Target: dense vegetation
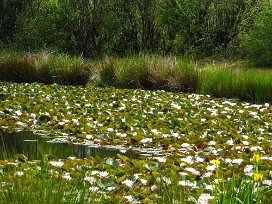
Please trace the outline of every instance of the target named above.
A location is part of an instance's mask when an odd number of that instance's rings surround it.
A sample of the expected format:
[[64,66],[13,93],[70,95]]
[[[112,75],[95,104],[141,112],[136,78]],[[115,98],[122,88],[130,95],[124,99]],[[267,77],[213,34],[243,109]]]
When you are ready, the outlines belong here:
[[267,66],[271,65],[272,23],[271,19],[272,12],[270,0],[207,0],[201,1],[193,0],[73,0],[1,0],[0,5],[0,47],[5,48],[10,48],[28,51],[47,49],[70,54],[82,55],[86,57],[100,57],[106,55],[121,56],[149,52],[166,55],[170,54],[181,55],[187,55],[193,57],[216,56],[235,56],[246,57],[258,65]]
[[[262,67],[272,67],[272,0],[63,0],[0,0],[0,137],[1,155],[6,155],[0,161],[0,203],[189,203],[206,204],[211,203],[234,204],[269,203],[272,193],[271,130],[272,72],[268,69],[258,69]],[[55,155],[43,155],[43,159],[33,160],[20,153],[9,159],[3,133],[34,131],[55,139],[59,135],[68,144],[112,148],[121,153],[114,157],[93,157],[81,159],[72,157],[58,159]],[[134,150],[139,158],[128,158],[122,153]],[[246,100],[264,105],[250,104]]]

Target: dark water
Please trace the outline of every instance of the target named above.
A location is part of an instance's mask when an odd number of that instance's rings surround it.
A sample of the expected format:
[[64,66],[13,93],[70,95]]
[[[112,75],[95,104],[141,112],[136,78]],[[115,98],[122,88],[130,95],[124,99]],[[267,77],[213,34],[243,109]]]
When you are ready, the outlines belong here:
[[117,149],[101,147],[91,147],[84,145],[80,145],[70,144],[63,142],[58,142],[59,140],[53,140],[56,142],[47,142],[51,140],[48,136],[37,135],[31,132],[7,133],[0,132],[0,160],[5,159],[14,158],[16,154],[22,154],[26,156],[30,160],[35,160],[42,159],[46,155],[53,155],[57,159],[64,159],[69,157],[74,156],[78,158],[85,158],[94,157],[98,156],[102,158],[109,157],[117,157],[117,154],[121,154],[125,155],[130,158],[135,159],[139,158],[139,155],[131,150],[124,153],[122,153]]

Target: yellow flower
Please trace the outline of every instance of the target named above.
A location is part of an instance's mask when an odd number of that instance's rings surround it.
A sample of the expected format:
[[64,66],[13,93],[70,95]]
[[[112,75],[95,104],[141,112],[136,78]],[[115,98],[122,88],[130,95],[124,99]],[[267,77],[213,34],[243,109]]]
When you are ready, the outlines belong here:
[[262,181],[263,177],[263,175],[261,174],[255,173],[253,177],[253,179],[256,181],[260,181],[258,180]]
[[254,154],[253,159],[254,161],[259,162],[260,160],[260,155],[258,154]]
[[218,160],[213,160],[212,162],[216,167],[220,165],[220,161]]

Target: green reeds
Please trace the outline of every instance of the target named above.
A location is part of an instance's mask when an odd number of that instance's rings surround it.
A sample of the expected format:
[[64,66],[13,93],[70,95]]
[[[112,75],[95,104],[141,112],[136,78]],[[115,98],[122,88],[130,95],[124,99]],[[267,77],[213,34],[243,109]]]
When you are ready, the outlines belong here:
[[23,82],[28,82],[57,83],[67,85],[82,85],[115,86],[121,88],[137,88],[157,90],[163,90],[175,92],[187,92],[211,95],[215,97],[237,98],[255,103],[272,102],[272,71],[250,68],[246,66],[242,66],[238,63],[230,65],[215,65],[211,63],[204,65],[199,65],[185,58],[167,57],[163,57],[156,55],[142,55],[123,58],[106,57],[98,60],[87,60],[80,57],[72,57],[62,54],[56,54],[46,51],[34,54],[30,53],[25,53],[2,51],[0,54],[0,80],[6,81]]
[[48,84],[53,83],[57,83],[61,84],[70,85],[87,84],[91,70],[90,65],[86,61],[85,63],[81,57],[72,57],[65,55],[57,55],[47,51],[40,52],[35,54],[30,53],[10,52],[4,51],[0,53],[0,80],[6,81],[23,82],[39,82]]

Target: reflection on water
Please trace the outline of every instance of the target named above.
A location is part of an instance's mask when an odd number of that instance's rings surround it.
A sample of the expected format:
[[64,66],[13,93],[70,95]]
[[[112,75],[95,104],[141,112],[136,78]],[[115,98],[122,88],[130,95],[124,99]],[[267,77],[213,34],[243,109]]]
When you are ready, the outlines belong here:
[[7,133],[0,132],[0,160],[3,159],[13,158],[17,154],[23,154],[30,160],[35,160],[42,159],[44,156],[49,154],[54,156],[59,159],[64,159],[70,156],[74,156],[78,158],[83,158],[94,157],[98,156],[102,158],[109,157],[117,157],[117,154],[121,154],[125,155],[130,158],[136,159],[140,156],[131,150],[129,150],[125,153],[121,153],[118,149],[113,149],[98,147],[91,147],[84,145],[74,145],[62,142],[55,143],[53,142],[47,142],[50,138],[40,135],[35,134],[31,132]]

